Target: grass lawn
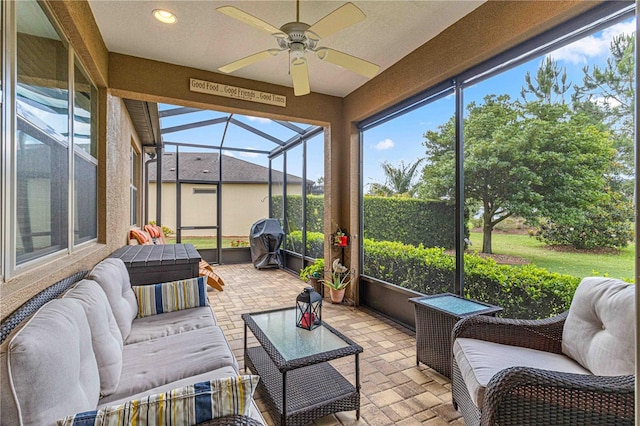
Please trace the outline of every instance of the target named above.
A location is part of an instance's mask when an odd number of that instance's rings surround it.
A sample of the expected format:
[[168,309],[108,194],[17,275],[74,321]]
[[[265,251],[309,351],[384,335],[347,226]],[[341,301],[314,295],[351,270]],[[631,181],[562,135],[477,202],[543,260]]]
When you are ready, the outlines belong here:
[[[602,276],[606,275],[617,278],[626,279],[633,279],[635,270],[634,266],[635,252],[633,245],[628,246],[617,254],[597,254],[581,253],[559,252],[548,249],[544,244],[532,237],[525,235],[494,233],[492,239],[493,250],[495,254],[502,254],[519,257],[547,270],[575,276],[581,278],[587,276],[598,275]],[[472,232],[470,238],[473,244],[469,249],[479,251],[482,247],[482,234],[478,232]]]
[[[181,243],[186,244],[193,244],[196,249],[214,249],[217,247],[217,243],[216,238],[208,237],[184,237],[181,239]],[[233,237],[235,238],[227,237],[222,237],[222,248],[233,248],[232,243],[239,240],[247,243],[244,247],[249,247],[249,241],[248,237]],[[169,244],[175,243],[175,238],[170,237],[165,240]]]

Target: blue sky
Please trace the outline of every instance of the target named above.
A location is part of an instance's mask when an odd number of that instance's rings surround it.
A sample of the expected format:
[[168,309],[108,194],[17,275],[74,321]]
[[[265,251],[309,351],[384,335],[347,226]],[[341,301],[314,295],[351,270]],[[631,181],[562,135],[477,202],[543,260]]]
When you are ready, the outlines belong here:
[[[454,113],[454,96],[449,96],[367,131],[364,136],[364,182],[366,192],[367,185],[373,182],[384,183],[384,175],[379,164],[386,161],[396,166],[402,161],[409,164],[424,156],[424,149],[421,144],[424,139],[423,134],[428,130],[436,130],[438,126],[446,122]],[[567,81],[576,84],[582,83],[583,66],[604,65],[610,52],[609,47],[613,37],[623,33],[629,34],[635,31],[635,18],[613,26],[548,54],[567,70]],[[541,56],[499,75],[486,80],[464,90],[464,104],[474,101],[479,102],[488,94],[508,94],[513,98],[519,98],[521,89],[525,82],[524,77],[528,70],[533,77],[545,56]]]
[[[385,160],[396,166],[402,161],[409,163],[425,156],[422,144],[424,131],[437,129],[437,126],[447,121],[454,114],[454,97],[449,96],[367,131],[364,138],[364,177],[365,191],[368,184],[374,182],[384,183],[384,177],[380,165]],[[615,25],[546,55],[553,57],[561,67],[566,67],[569,82],[576,84],[582,83],[582,68],[587,65],[603,65],[608,57],[611,39],[618,34],[635,32],[635,20],[631,19]],[[544,57],[538,57],[518,67],[479,83],[464,90],[465,103],[473,101],[479,102],[488,94],[509,94],[513,98],[519,98],[527,70],[534,76]],[[194,143],[208,145],[219,145],[225,125],[217,125],[163,135],[165,141]],[[229,126],[224,146],[271,151],[276,145],[236,126]],[[323,175],[323,135],[318,135],[308,145],[308,179],[316,180]],[[294,136],[294,132],[268,119],[235,115],[234,117],[282,140],[286,140]],[[212,111],[202,111],[195,113],[162,119],[163,128],[191,122],[219,117],[224,114]],[[268,162],[267,156],[262,154],[225,151],[225,155],[231,155],[241,159],[266,166]],[[301,148],[296,148],[290,155],[289,173],[301,175]],[[274,167],[281,170],[282,166],[280,160]],[[161,104],[160,110],[173,107]],[[298,124],[304,128],[306,124]]]

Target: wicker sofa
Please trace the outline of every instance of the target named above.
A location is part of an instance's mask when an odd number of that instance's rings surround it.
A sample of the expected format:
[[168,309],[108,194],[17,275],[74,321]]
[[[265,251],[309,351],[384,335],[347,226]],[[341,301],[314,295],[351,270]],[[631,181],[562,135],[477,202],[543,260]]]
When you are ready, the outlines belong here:
[[[196,424],[265,424],[252,398],[258,376],[240,376],[237,363],[221,330],[206,296],[206,286],[202,277],[151,286],[131,287],[124,262],[111,258],[101,261],[83,280],[79,275],[64,283],[57,283],[47,294],[36,297],[38,305],[51,296],[61,295],[47,302],[13,329],[0,346],[0,425],[110,424],[116,416],[119,423],[189,425]],[[3,339],[8,328],[3,321]]]
[[453,366],[452,389],[454,406],[461,412],[467,425],[558,425],[562,424],[589,425],[634,425],[635,333],[635,286],[613,279],[592,277],[583,279],[576,292],[569,311],[553,318],[541,320],[518,320],[480,316],[463,319],[457,323],[452,333],[453,349]]

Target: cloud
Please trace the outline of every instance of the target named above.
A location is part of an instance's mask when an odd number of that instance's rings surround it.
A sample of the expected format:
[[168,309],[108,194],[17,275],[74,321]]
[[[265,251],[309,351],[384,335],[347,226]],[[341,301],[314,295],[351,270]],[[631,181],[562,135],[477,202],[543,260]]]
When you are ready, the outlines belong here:
[[267,118],[255,117],[251,116],[247,116],[247,119],[252,122],[256,122],[264,124],[269,124],[273,121]]
[[593,58],[604,57],[608,55],[610,51],[610,45],[613,38],[622,34],[632,34],[635,30],[635,22],[622,22],[607,28],[602,31],[590,36],[581,39],[548,54],[547,56],[551,57],[557,61],[565,61],[575,65],[586,64]]
[[622,105],[619,101],[613,98],[596,97],[591,99],[591,103],[592,102],[597,105],[605,106],[605,105],[609,107],[610,108],[616,108]]
[[373,149],[381,151],[383,150],[387,150],[393,148],[395,144],[394,143],[391,139],[387,138],[379,142],[375,145],[374,144]]
[[[259,153],[249,152],[239,152],[239,156],[247,158],[255,158],[260,156],[260,154]],[[251,148],[247,147],[246,149],[253,149],[255,148]]]
[[235,155],[233,151],[231,151],[223,150],[222,153],[223,155],[231,157],[235,157]]

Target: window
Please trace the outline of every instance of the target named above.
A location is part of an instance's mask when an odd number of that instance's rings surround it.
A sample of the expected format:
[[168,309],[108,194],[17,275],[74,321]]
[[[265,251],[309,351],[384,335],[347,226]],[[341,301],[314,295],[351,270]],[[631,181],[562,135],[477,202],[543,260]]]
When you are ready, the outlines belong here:
[[217,192],[218,191],[214,188],[193,188],[193,194],[216,194]]
[[97,89],[91,82],[65,39],[61,35],[38,2],[29,0],[14,3],[15,8],[5,9],[15,13],[15,33],[5,35],[15,41],[16,50],[9,53],[15,55],[17,75],[10,69],[6,69],[15,84],[12,99],[3,98],[3,103],[15,103],[16,118],[9,123],[2,145],[9,144],[1,150],[15,155],[14,175],[3,175],[4,189],[16,195],[11,201],[16,206],[2,205],[2,216],[10,218],[4,224],[11,238],[8,246],[3,246],[2,250],[12,254],[9,264],[3,265],[4,276],[10,275],[15,267],[50,254],[71,252],[74,246],[95,239],[97,235]]
[[455,111],[455,105],[452,87],[441,90],[435,90],[433,94],[404,112],[390,119],[374,123],[363,131],[363,195],[362,199],[363,251],[363,274],[372,278],[428,294],[455,292],[453,284],[455,280],[453,269],[441,272],[437,279],[411,279],[412,267],[394,267],[401,252],[413,250],[425,258],[445,250],[451,257],[455,257],[455,180],[446,179],[437,186],[424,184],[425,179],[444,172],[434,166],[442,153],[426,154],[424,137],[442,126],[450,131],[443,139],[446,149],[446,159],[452,163],[446,166],[454,168],[453,149],[455,145],[453,116]]
[[139,207],[138,198],[138,187],[140,183],[140,156],[132,145],[130,155],[130,225],[139,225],[138,214]]
[[[635,37],[636,24],[632,5],[610,1],[593,10],[462,74],[360,124],[362,135],[362,250],[364,282],[382,292],[390,284],[428,294],[463,291],[469,297],[502,306],[505,317],[528,318],[550,317],[567,309],[579,280],[590,275],[604,275],[631,281],[635,275],[634,221],[635,173],[634,155]],[[411,230],[421,217],[417,212],[407,219],[402,212],[413,203],[440,203],[438,209],[431,211],[421,229]],[[391,303],[379,295],[360,302],[383,311]],[[465,251],[451,249],[451,241]]]
[[74,114],[73,118],[74,172],[74,243],[77,244],[94,239],[97,237],[97,138],[97,88],[93,86],[76,58],[74,66]]

